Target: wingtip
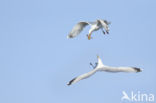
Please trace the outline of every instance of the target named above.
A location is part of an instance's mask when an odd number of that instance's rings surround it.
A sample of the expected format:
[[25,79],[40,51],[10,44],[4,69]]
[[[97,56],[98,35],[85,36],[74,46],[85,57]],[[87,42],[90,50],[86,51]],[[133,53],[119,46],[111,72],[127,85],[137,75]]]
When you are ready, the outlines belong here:
[[67,83],[68,86],[72,85],[68,83]]
[[69,81],[67,85],[69,86],[73,83],[76,78],[72,79],[71,81]]
[[108,24],[109,25],[112,23],[109,21]]
[[67,39],[74,38],[74,36],[69,34],[68,36],[67,34]]
[[136,67],[132,67],[137,71],[135,72],[142,72],[142,69]]
[[70,81],[66,84],[69,86],[72,84]]

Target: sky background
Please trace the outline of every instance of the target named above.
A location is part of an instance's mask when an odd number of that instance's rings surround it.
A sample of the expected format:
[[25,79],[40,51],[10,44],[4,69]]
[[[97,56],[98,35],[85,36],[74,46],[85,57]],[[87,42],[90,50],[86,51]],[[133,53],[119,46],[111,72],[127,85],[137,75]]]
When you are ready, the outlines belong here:
[[[156,0],[97,0],[93,1],[89,0],[68,0],[64,1],[60,0],[0,0],[0,103],[121,103],[122,91],[126,91],[129,95],[131,91],[149,94],[151,93],[156,95],[156,26]],[[143,68],[143,72],[139,73],[113,73],[99,72],[87,79],[79,82],[70,86],[66,85],[70,80],[79,75],[89,71],[93,68],[88,63],[97,61],[97,53],[100,57],[105,65],[116,66],[131,66]],[[66,37],[76,23],[80,21],[94,21],[97,19],[105,19],[111,22],[109,35],[105,35],[100,31],[95,32],[92,34],[93,39],[89,41],[86,36],[88,32],[89,26],[84,29],[79,36],[73,39],[67,39]]]

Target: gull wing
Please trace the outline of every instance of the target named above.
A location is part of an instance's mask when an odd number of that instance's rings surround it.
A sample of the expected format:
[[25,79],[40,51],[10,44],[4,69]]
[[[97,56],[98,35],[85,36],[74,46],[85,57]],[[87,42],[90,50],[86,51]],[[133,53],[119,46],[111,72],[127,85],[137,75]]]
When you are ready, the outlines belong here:
[[90,25],[96,25],[97,23],[97,21],[93,22],[86,22]]
[[81,22],[77,23],[73,28],[72,31],[68,34],[67,38],[73,38],[77,36],[83,29],[85,27],[90,23],[87,22]]
[[85,79],[91,76],[95,73],[96,73],[97,69],[93,69],[93,70],[87,73],[81,75],[75,78],[70,81],[69,82],[67,85],[70,85],[79,81],[83,79]]
[[108,66],[106,67],[102,67],[101,70],[108,72],[140,72],[143,71],[139,68],[135,67],[112,67]]
[[118,67],[118,70],[122,72],[141,72],[142,70],[140,68],[134,67]]

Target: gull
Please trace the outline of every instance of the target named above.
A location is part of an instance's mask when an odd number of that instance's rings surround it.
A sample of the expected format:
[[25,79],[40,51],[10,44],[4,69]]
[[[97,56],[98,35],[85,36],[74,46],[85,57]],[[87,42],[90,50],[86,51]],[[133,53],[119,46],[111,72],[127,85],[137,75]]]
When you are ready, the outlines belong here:
[[[68,35],[67,38],[73,38],[77,36],[79,33],[80,35],[80,33],[83,29],[85,27],[88,25],[90,25],[91,26],[89,32],[89,34],[87,34],[88,38],[89,41],[91,38],[91,36],[92,32],[96,31],[100,29],[102,30],[102,31],[104,35],[106,30],[107,35],[108,33],[109,35],[109,29],[108,25],[111,23],[106,20],[98,19],[100,20],[96,20],[95,22],[79,22],[76,24]],[[105,30],[104,32],[103,27]]]
[[98,71],[112,72],[116,73],[117,72],[131,72],[135,73],[143,71],[142,70],[142,69],[135,67],[113,67],[104,65],[100,57],[98,55],[97,57],[98,61],[99,62],[95,63],[95,67],[91,62],[90,64],[93,68],[94,69],[89,72],[81,75],[77,77],[76,77],[70,81],[69,81],[67,85],[70,85],[75,83],[83,79],[85,79],[91,76],[97,72]]

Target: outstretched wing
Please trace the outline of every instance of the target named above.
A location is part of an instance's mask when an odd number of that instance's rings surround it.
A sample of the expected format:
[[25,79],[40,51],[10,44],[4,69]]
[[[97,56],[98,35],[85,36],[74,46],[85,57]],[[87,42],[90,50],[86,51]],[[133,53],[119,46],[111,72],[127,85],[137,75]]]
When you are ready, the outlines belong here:
[[89,24],[88,22],[81,22],[77,23],[73,28],[72,31],[68,34],[67,38],[73,38],[77,36],[83,29],[83,28]]
[[70,85],[79,81],[83,79],[85,79],[89,77],[95,73],[96,73],[97,69],[93,69],[93,70],[87,73],[81,75],[75,78],[70,81],[69,82],[67,85]]
[[100,69],[108,72],[132,72],[137,73],[135,72],[139,72],[143,71],[139,68],[133,67],[114,67],[106,66],[108,67],[104,67]]

